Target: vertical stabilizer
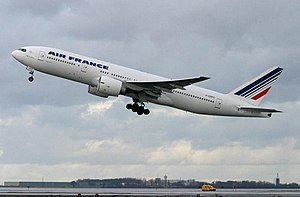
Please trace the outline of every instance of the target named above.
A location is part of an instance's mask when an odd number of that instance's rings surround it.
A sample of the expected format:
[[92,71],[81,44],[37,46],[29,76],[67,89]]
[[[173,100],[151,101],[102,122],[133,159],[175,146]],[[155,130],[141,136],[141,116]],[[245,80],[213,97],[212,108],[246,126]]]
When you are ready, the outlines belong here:
[[234,95],[241,96],[251,104],[255,105],[259,105],[261,101],[271,88],[282,72],[283,68],[277,67],[272,67],[255,78],[245,83],[239,87],[229,93],[229,94]]

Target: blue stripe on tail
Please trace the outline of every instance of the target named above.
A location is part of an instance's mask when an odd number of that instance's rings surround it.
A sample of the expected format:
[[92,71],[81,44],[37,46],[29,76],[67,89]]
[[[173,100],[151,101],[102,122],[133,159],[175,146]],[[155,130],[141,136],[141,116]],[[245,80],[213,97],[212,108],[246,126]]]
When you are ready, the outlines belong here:
[[242,96],[245,95],[251,91],[255,90],[258,87],[254,87],[256,86],[262,82],[265,81],[264,83],[270,81],[268,80],[272,80],[275,76],[276,77],[281,73],[283,69],[279,67],[278,67],[272,71],[264,76],[257,80],[245,87],[233,94]]

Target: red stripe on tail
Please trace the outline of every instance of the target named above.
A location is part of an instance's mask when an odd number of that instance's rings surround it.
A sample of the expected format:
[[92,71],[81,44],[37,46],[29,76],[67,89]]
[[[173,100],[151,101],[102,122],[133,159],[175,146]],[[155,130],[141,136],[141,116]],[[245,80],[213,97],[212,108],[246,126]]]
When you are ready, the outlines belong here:
[[263,96],[267,94],[271,87],[268,87],[268,88],[264,90],[256,95],[252,97],[250,97],[252,98],[250,99],[257,100]]

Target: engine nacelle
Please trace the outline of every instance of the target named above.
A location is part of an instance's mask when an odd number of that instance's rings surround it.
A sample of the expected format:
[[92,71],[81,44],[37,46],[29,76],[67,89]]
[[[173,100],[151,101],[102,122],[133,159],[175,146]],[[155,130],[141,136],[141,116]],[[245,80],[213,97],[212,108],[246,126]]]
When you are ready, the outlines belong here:
[[122,89],[122,82],[118,80],[109,77],[103,76],[99,78],[99,79],[97,87],[95,87],[89,86],[88,93],[98,96],[107,98],[109,96],[118,96],[120,93]]

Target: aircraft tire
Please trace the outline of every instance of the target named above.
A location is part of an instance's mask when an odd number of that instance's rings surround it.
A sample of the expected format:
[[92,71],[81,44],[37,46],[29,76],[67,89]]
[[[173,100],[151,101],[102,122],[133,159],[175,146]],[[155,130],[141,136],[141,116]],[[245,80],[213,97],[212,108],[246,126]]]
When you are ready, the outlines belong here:
[[133,108],[133,105],[129,103],[129,104],[126,105],[126,108],[129,110]]
[[31,76],[28,78],[29,82],[33,82],[34,78]]
[[149,109],[145,109],[143,113],[146,115],[149,115],[150,114],[150,110]]
[[132,110],[133,112],[137,112],[139,107],[137,103],[134,103],[132,106]]
[[142,106],[138,107],[137,112],[138,115],[142,115],[144,112],[144,108],[145,107]]

